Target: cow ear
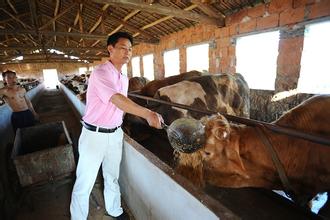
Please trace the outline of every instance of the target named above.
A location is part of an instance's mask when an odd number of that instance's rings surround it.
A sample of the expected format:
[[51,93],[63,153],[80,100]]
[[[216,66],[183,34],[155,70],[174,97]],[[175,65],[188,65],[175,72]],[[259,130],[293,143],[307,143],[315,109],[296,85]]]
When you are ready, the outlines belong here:
[[220,127],[218,128],[216,128],[213,132],[213,133],[218,140],[227,140],[229,137],[230,131],[228,129],[224,129]]

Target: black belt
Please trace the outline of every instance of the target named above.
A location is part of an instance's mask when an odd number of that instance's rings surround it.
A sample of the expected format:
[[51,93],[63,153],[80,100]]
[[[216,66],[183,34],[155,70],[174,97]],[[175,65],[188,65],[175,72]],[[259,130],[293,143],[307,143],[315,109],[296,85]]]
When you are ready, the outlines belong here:
[[115,132],[119,127],[120,129],[120,126],[113,128],[104,128],[95,126],[87,123],[83,121],[83,123],[82,123],[85,128],[91,131],[97,131],[97,127],[98,128],[98,132],[105,133],[111,133]]

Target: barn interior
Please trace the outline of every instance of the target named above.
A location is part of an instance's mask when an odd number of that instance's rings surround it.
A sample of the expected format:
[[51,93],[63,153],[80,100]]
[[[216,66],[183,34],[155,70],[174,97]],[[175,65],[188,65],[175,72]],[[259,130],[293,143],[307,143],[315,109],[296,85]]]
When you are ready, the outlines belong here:
[[[115,32],[122,31],[130,33],[134,39],[132,59],[122,69],[122,73],[130,78],[143,77],[149,82],[179,75],[195,70],[203,74],[242,74],[249,87],[249,118],[267,123],[277,120],[281,115],[313,96],[330,93],[330,68],[327,54],[330,49],[330,0],[166,0],[67,0],[1,0],[0,5],[0,71],[12,70],[16,72],[19,84],[27,90],[27,94],[40,117],[36,133],[45,137],[46,144],[57,146],[62,136],[66,136],[65,143],[72,151],[73,158],[63,160],[54,168],[69,167],[67,163],[78,161],[78,141],[82,126],[80,120],[84,113],[89,76],[98,65],[108,61],[107,37]],[[141,132],[126,132],[122,165],[123,175],[120,180],[123,206],[131,219],[310,219],[328,219],[315,209],[309,210],[298,205],[270,190],[246,188],[234,189],[208,185],[202,190],[175,171],[174,149],[169,144],[165,131],[149,129],[146,136],[141,138]],[[33,219],[70,219],[70,199],[75,176],[75,166],[63,176],[49,176],[40,181],[32,177],[24,184],[21,176],[29,178],[30,171],[23,168],[33,162],[31,158],[22,161],[21,169],[18,165],[22,149],[18,149],[27,130],[15,135],[11,125],[11,109],[2,97],[0,103],[0,219],[20,220]],[[103,180],[100,172],[90,197],[89,219],[112,219],[104,215]],[[50,133],[42,135],[43,125],[62,121],[65,123],[54,140]],[[33,152],[42,152],[44,143],[36,136]],[[168,185],[171,190],[168,198],[158,192]],[[180,211],[172,212],[171,202]],[[157,183],[163,187],[152,187],[152,182]],[[324,203],[327,199],[325,193],[320,201]],[[135,180],[134,167],[139,175]],[[0,80],[0,88],[6,86]],[[152,169],[160,170],[153,174]]]

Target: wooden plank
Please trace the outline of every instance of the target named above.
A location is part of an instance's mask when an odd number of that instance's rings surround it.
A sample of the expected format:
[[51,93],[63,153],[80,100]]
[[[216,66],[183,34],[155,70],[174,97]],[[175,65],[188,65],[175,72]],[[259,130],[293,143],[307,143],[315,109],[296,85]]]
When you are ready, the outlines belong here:
[[[86,60],[91,63],[95,61],[99,61],[102,59],[82,59],[79,61],[75,59],[51,59],[51,64],[52,63],[80,63],[84,64],[85,62],[81,60]],[[35,60],[22,60],[15,62],[13,61],[5,63],[7,64],[15,64],[32,63],[49,63],[50,61],[49,59],[37,59]]]
[[185,11],[169,7],[166,7],[159,4],[147,4],[140,1],[132,0],[92,0],[95,2],[105,4],[105,3],[117,6],[118,7],[128,8],[142,10],[140,11],[145,11],[149,13],[153,13],[165,15],[172,16],[189,20],[191,20],[203,23],[211,24],[219,26],[223,25],[221,23],[218,19],[216,19],[195,13]]
[[85,32],[84,31],[83,28],[84,30],[83,26],[83,22],[82,13],[83,4],[79,4],[78,18],[79,22],[79,28],[81,33]]
[[[56,0],[56,3],[54,13],[54,17],[56,17],[58,13],[60,4],[60,0]],[[53,31],[56,31],[56,23],[54,20],[53,25]],[[54,36],[54,42],[56,42],[56,36]]]
[[0,35],[11,34],[25,34],[38,35],[38,33],[45,35],[52,36],[62,36],[79,37],[83,38],[102,39],[106,39],[107,37],[107,35],[101,35],[84,33],[70,32],[66,32],[48,31],[39,31],[37,34],[36,31],[30,30],[0,30]]
[[88,32],[89,33],[91,33],[101,24],[102,20],[102,16],[101,15],[93,26]]
[[[73,27],[72,27],[69,25],[65,23],[58,21],[56,21],[56,22],[64,27],[68,27],[68,32],[69,32],[72,30],[76,31],[77,32],[79,32],[79,30]],[[47,17],[47,18],[51,19],[54,18],[48,15],[44,14],[43,14],[43,16]],[[69,31],[69,30],[70,28],[71,30]]]
[[[151,23],[142,27],[142,29],[146,29],[150,27],[154,26],[164,21],[174,17],[175,16],[166,16]],[[187,11],[191,10],[197,7],[197,5],[192,5],[188,7],[183,10]]]
[[73,4],[67,8],[59,14],[50,20],[45,24],[41,27],[40,28],[39,30],[43,30],[45,28],[54,21],[61,17],[62,16],[73,8],[78,4],[76,3]]
[[14,12],[15,14],[19,14],[18,13],[13,4],[12,4],[10,0],[7,0],[7,2],[10,7]]
[[[88,50],[97,51],[106,51],[106,48],[100,47],[101,48],[91,47],[72,47],[56,46],[57,47],[53,49],[64,50],[62,51],[67,50],[84,51]],[[3,47],[5,46],[0,47],[0,50],[8,50],[6,51],[15,50],[37,50],[42,48],[40,47],[35,46],[31,46],[19,45],[21,46],[17,46]]]
[[55,18],[58,13],[60,4],[60,0],[56,0],[56,3],[54,12],[54,16]]
[[36,31],[37,33],[38,29],[38,25],[37,12],[36,6],[37,8],[36,1],[37,0],[30,0],[29,2],[28,0],[31,15],[31,19],[32,23],[33,24]]
[[129,24],[125,21],[118,19],[112,16],[111,15],[111,19],[114,20],[119,23],[123,25],[128,29],[133,32],[138,32],[143,36],[144,36],[150,40],[149,42],[152,43],[158,43],[159,41],[160,40],[151,35],[147,32],[137,28]]
[[89,31],[89,33],[91,33],[101,24],[102,20],[106,19],[105,18],[105,15],[107,14],[103,13],[103,12],[107,10],[107,9],[110,5],[108,4],[106,4],[102,7],[101,12],[102,10],[102,14],[97,21]]
[[[138,12],[139,14],[140,10],[133,10],[133,11],[124,17],[123,21],[126,21],[137,14]],[[116,32],[120,30],[123,26],[121,23],[120,25],[116,27],[113,31],[108,34],[111,35]]]
[[[67,58],[63,56],[66,54],[62,54],[50,53],[49,51],[45,51],[45,53],[39,53],[29,54],[29,52],[26,52],[22,51],[21,55],[24,56],[24,59],[35,59],[39,58],[43,59],[45,56],[49,57],[62,59],[63,58]],[[100,59],[105,56],[89,55],[91,56],[75,53],[70,53],[70,56],[75,56],[80,58],[82,57],[85,59]],[[0,61],[9,61],[13,58],[15,58],[18,56],[16,55],[12,55],[14,56],[7,57],[4,59],[0,59]],[[65,51],[69,51],[71,50],[67,50]],[[83,52],[82,50],[81,52]],[[104,50],[105,52],[105,49]]]
[[216,11],[207,4],[202,2],[201,0],[192,0],[190,1],[199,7],[197,8],[199,8],[205,13],[211,17],[222,20],[224,22],[225,15],[223,13],[219,12]]
[[21,24],[24,28],[30,28],[31,30],[31,26],[28,25],[22,21],[16,16],[12,15],[11,13],[7,11],[3,8],[0,9],[4,12],[17,22]]
[[[10,18],[2,20],[1,19],[0,24],[7,24],[9,22],[15,20],[13,18]],[[17,19],[18,17],[18,19],[27,15],[31,13],[28,12],[26,13],[22,13],[16,16]]]

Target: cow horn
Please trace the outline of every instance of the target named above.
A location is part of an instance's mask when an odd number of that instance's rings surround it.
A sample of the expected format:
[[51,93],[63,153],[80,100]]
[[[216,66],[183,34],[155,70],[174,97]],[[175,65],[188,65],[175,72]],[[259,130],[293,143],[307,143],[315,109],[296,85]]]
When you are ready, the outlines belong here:
[[168,138],[171,145],[174,149],[184,153],[190,153],[194,152],[204,146],[205,142],[205,132],[204,125],[199,121],[195,119],[189,118],[181,118],[176,120],[167,128]]

